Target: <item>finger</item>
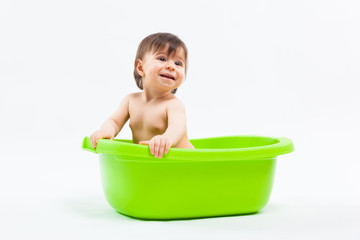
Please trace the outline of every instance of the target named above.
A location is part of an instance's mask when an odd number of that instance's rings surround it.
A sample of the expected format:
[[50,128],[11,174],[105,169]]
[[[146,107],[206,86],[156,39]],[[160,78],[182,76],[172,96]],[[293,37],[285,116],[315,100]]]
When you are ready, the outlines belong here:
[[139,144],[145,145],[149,145],[149,141],[140,141]]
[[154,141],[152,140],[150,140],[149,143],[150,150],[152,155],[154,155]]
[[93,147],[96,148],[98,140],[97,138],[99,137],[96,135],[93,137]]
[[93,142],[92,137],[91,135],[89,138],[92,145],[93,147]]
[[93,137],[90,138],[92,145],[92,147],[95,148],[96,146],[95,142]]
[[159,153],[158,154],[159,158],[163,158],[162,157],[164,150],[164,149],[166,145],[166,139],[165,141],[163,140],[161,141],[160,139],[160,144],[158,145],[160,145],[159,149]]
[[154,142],[155,142],[154,145],[154,154],[155,152],[154,156],[157,157],[159,156],[160,140],[161,139],[156,138]]
[[168,153],[171,146],[171,142],[170,141],[166,141],[165,150],[165,154],[167,154]]
[[100,138],[99,136],[95,136],[94,143],[95,143],[95,147],[96,147],[98,142]]

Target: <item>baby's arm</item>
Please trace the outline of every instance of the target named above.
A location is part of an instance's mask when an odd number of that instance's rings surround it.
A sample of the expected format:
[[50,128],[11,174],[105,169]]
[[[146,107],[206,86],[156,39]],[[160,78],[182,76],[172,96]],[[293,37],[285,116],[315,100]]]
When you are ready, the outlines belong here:
[[171,102],[170,102],[167,108],[168,123],[168,127],[164,134],[155,136],[151,140],[147,141],[142,141],[138,144],[145,144],[149,145],[151,153],[156,157],[161,158],[163,154],[167,154],[171,146],[174,146],[178,144],[184,136],[186,131],[186,123],[185,108],[183,104],[180,100],[177,99]]
[[177,145],[184,136],[186,131],[186,122],[185,107],[183,103],[180,100],[176,99],[176,100],[171,102],[168,106],[167,110],[168,122],[168,127],[163,136],[167,137],[171,140],[172,144],[171,146],[173,146]]
[[102,125],[100,129],[91,134],[90,139],[94,148],[96,148],[97,143],[99,139],[105,138],[113,140],[116,135],[120,132],[122,128],[129,118],[129,101],[130,95],[127,95],[121,102],[118,108]]

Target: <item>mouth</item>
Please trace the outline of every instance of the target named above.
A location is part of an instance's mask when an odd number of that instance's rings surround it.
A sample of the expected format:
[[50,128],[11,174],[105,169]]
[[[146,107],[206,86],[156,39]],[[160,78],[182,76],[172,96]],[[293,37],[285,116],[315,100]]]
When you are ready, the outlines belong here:
[[160,76],[166,78],[174,80],[176,79],[171,75],[169,74],[160,74]]

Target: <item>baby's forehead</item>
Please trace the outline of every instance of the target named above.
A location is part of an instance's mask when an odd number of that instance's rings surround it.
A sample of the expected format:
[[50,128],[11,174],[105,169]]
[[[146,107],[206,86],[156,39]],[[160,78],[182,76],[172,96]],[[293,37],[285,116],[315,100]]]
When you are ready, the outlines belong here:
[[170,49],[168,44],[167,46],[160,47],[158,50],[154,49],[152,50],[153,54],[164,54],[168,56],[177,56],[182,58],[185,59],[185,52],[183,48],[184,47],[178,46],[175,50],[175,48]]

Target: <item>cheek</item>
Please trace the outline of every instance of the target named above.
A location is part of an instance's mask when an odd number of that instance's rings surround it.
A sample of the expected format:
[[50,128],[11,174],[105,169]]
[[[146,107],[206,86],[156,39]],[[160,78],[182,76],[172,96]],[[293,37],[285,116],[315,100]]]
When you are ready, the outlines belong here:
[[178,75],[183,77],[184,79],[185,73],[184,69],[179,69],[178,71]]
[[162,64],[158,63],[156,63],[152,65],[152,67],[151,72],[156,73],[158,73],[162,68],[163,67]]
[[154,66],[153,66],[149,69],[148,74],[151,75],[156,75],[158,72],[158,68],[157,68]]

